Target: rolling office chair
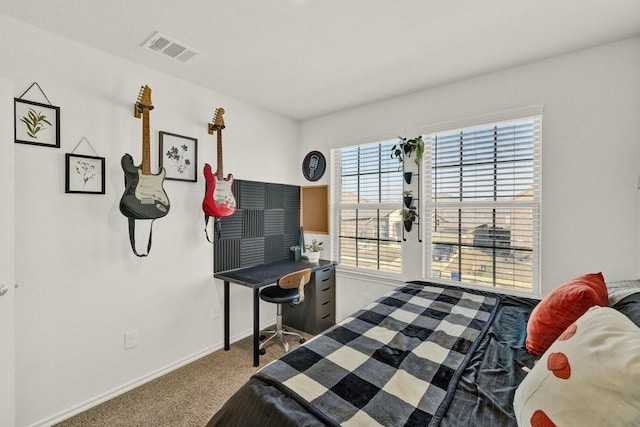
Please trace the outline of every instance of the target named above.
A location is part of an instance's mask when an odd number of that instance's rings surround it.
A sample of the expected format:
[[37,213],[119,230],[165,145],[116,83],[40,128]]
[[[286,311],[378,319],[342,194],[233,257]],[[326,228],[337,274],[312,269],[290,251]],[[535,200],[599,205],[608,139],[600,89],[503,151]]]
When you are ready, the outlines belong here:
[[[260,298],[265,301],[277,304],[277,317],[275,330],[264,331],[260,336],[261,343],[259,347],[259,354],[263,355],[267,352],[264,347],[270,341],[276,337],[279,337],[286,353],[288,352],[289,346],[285,336],[294,336],[298,337],[300,343],[304,343],[305,339],[299,334],[287,331],[283,328],[282,321],[282,304],[287,303],[291,305],[296,305],[304,301],[304,286],[310,281],[312,269],[304,269],[286,275],[280,278],[277,284],[263,288],[260,292]],[[268,338],[263,334],[272,334]]]

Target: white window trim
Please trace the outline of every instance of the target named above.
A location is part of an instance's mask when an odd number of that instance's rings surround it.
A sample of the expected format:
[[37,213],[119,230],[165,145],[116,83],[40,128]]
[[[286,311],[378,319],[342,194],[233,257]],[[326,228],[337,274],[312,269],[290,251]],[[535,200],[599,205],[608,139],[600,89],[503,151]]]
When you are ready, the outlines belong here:
[[[528,106],[500,111],[466,118],[460,120],[446,121],[418,127],[419,131],[422,135],[434,133],[439,133],[472,127],[489,123],[496,123],[520,119],[535,116],[542,116],[545,104],[536,104]],[[427,162],[423,162],[423,172],[424,170],[424,164]]]
[[336,267],[336,273],[342,276],[361,280],[365,280],[369,282],[392,287],[396,287],[406,282],[406,279],[400,274],[381,271],[376,271],[352,267],[353,266],[345,266],[338,264]]

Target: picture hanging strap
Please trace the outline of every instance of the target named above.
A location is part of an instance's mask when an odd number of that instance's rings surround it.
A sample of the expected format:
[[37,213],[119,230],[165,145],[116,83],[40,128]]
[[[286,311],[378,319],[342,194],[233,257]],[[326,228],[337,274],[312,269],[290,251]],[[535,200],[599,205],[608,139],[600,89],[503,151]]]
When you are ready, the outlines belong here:
[[32,89],[34,85],[37,86],[37,87],[40,91],[49,104],[49,105],[53,105],[48,98],[40,86],[37,82],[33,82],[29,88],[17,99],[22,99],[22,98],[28,91]]
[[72,154],[76,152],[76,151],[83,141],[87,141],[86,142],[94,153],[96,157],[100,157],[99,155],[90,142],[84,135],[75,147],[71,152]]
[[136,249],[135,238],[135,219],[129,217],[128,221],[129,223],[129,235],[130,239],[131,247],[135,255],[139,257],[147,257],[150,252],[152,244],[152,229],[153,223],[155,219],[151,220],[147,248],[147,252],[144,254],[139,254]]

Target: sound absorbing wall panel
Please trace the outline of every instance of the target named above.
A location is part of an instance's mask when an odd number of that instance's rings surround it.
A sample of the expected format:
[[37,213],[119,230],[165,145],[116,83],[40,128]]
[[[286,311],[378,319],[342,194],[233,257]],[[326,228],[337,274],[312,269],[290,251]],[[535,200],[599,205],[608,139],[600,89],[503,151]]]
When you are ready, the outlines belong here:
[[220,218],[220,234],[214,239],[214,273],[227,270],[287,259],[290,255],[289,247],[300,243],[300,187],[291,185],[240,180],[235,180],[232,185],[232,191],[236,199],[238,209],[232,216]]

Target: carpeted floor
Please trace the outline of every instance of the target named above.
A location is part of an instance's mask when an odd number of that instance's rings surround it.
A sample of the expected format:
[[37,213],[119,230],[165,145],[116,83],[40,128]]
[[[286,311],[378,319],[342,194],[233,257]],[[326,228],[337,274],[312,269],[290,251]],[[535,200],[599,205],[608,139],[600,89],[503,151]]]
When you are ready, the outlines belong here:
[[[56,425],[56,427],[148,427],[203,427],[211,417],[237,389],[241,387],[258,369],[283,354],[283,348],[274,341],[268,345],[266,355],[260,357],[260,367],[252,367],[252,336],[231,345],[230,351],[220,350],[75,416]],[[290,339],[290,346],[295,348],[300,344],[294,339]]]

